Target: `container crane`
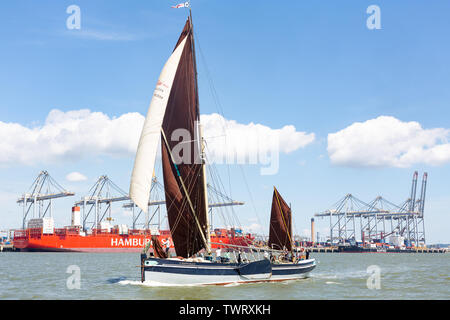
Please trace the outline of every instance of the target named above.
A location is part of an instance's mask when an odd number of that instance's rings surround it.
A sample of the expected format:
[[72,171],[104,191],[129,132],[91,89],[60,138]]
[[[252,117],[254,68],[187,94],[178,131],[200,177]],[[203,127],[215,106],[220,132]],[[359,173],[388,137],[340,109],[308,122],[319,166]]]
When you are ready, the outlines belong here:
[[28,193],[23,194],[16,202],[23,205],[23,219],[22,228],[26,230],[26,225],[27,219],[31,211],[33,214],[33,218],[44,218],[47,214],[52,218],[52,199],[66,197],[75,195],[75,193],[68,191],[59,184],[51,177],[47,171],[41,171],[40,173],[31,186]]

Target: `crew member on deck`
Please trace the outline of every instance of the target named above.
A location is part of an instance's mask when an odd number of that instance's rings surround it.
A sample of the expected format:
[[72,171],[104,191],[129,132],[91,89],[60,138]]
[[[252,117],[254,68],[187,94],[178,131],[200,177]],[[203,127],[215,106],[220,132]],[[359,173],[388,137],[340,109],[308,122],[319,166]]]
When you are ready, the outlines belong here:
[[167,238],[165,243],[166,249],[166,256],[169,257],[170,244],[170,240]]

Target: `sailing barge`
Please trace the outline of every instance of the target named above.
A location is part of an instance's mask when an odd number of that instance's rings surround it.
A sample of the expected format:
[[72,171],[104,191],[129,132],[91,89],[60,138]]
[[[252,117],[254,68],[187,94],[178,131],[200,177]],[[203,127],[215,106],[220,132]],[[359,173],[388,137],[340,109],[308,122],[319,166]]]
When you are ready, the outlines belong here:
[[[157,237],[152,238],[153,256],[148,255],[149,245],[141,255],[141,280],[172,285],[194,285],[240,283],[268,281],[278,281],[298,278],[299,270],[305,271],[310,270],[315,261],[303,262],[295,266],[288,264],[275,265],[270,261],[268,253],[262,254],[259,249],[252,250],[252,255],[248,251],[250,247],[242,248],[221,246],[229,257],[224,257],[211,251],[212,244],[209,232],[207,186],[205,169],[206,165],[200,118],[194,36],[191,12],[173,51],[161,73],[156,86],[140,138],[130,185],[130,196],[136,205],[146,212],[150,192],[158,145],[161,144],[162,165],[168,222],[176,254],[175,258],[168,257]],[[188,136],[187,139],[172,141],[173,136],[180,137],[180,132]]]
[[271,259],[272,275],[271,279],[276,280],[299,279],[307,276],[309,272],[313,270],[316,266],[315,259],[309,259],[309,256],[305,259],[300,260],[299,254],[293,245],[292,228],[292,213],[290,207],[281,196],[276,188],[274,188],[271,213],[269,237],[268,245],[272,249],[281,250],[286,253],[284,259]]

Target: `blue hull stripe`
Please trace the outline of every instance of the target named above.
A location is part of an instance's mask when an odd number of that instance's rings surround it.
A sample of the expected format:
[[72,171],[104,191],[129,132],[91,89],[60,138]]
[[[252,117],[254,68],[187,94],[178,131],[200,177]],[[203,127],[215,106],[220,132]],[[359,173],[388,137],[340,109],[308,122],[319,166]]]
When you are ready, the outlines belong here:
[[272,271],[272,275],[274,276],[291,275],[307,273],[314,269],[316,267],[314,266],[315,265],[304,268],[295,268],[281,269],[273,268]]
[[217,268],[208,268],[186,267],[179,267],[173,266],[169,267],[162,265],[160,266],[154,266],[144,267],[144,271],[157,272],[170,273],[181,274],[204,275],[217,275],[221,276],[232,275],[239,275],[237,269],[229,268],[225,268],[221,269]]
[[263,260],[246,264],[231,264],[209,263],[186,262],[182,261],[153,259],[148,259],[145,261],[156,262],[156,265],[144,265],[144,271],[180,274],[203,275],[228,276],[229,275],[254,275],[270,273],[271,271],[271,266],[269,260]]
[[235,263],[231,264],[209,263],[190,262],[171,260],[150,259],[146,261],[156,262],[156,265],[148,265],[144,266],[144,271],[179,274],[202,275],[227,276],[234,275],[249,275],[264,274],[272,272],[272,275],[276,276],[302,274],[309,272],[315,268],[315,263],[301,264],[273,264],[263,261],[256,262],[246,265],[240,265]]

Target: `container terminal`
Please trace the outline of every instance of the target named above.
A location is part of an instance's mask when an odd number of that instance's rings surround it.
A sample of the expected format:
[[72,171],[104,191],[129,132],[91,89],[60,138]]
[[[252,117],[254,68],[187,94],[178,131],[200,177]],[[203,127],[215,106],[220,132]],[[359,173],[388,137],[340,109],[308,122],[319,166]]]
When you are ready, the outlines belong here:
[[420,194],[417,194],[418,172],[414,171],[409,199],[398,205],[394,204],[381,196],[376,197],[372,202],[365,202],[350,194],[342,198],[329,209],[315,214],[314,217],[328,220],[329,234],[327,240],[323,243],[316,242],[316,233],[314,229],[314,218],[311,219],[311,238],[307,245],[312,252],[362,252],[431,253],[439,253],[446,252],[447,248],[427,248],[425,234],[425,204],[428,173],[424,173],[422,178]]
[[[161,206],[166,203],[161,199],[162,185],[154,178],[149,205],[149,211],[146,215],[133,204],[128,195],[106,176],[101,176],[86,196],[75,202],[72,208],[71,225],[63,228],[55,228],[52,211],[52,199],[74,196],[73,192],[67,191],[52,178],[47,171],[42,171],[34,181],[28,193],[23,194],[16,202],[22,206],[22,229],[3,231],[0,240],[0,251],[64,251],[87,252],[139,252],[151,236],[156,234],[173,249],[169,230],[161,230]],[[448,248],[426,247],[425,242],[425,228],[424,215],[426,190],[428,174],[424,173],[419,197],[416,199],[418,172],[413,175],[410,197],[400,205],[396,205],[380,196],[367,203],[356,198],[353,194],[348,194],[329,209],[315,214],[311,221],[311,239],[294,236],[295,246],[311,252],[337,253],[348,252],[438,253],[449,252]],[[243,233],[241,228],[213,229],[212,235],[217,243],[246,246],[258,239],[261,246],[265,243],[263,238],[247,233]],[[245,203],[232,200],[208,185],[210,198],[216,201],[210,204],[210,221],[213,220],[213,208],[242,205]],[[131,227],[123,224],[114,225],[111,213],[112,203],[124,202],[123,208],[131,211],[132,221]],[[315,231],[315,218],[328,219],[329,233],[325,241],[319,241],[319,233]]]

